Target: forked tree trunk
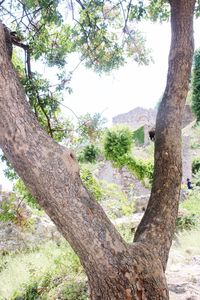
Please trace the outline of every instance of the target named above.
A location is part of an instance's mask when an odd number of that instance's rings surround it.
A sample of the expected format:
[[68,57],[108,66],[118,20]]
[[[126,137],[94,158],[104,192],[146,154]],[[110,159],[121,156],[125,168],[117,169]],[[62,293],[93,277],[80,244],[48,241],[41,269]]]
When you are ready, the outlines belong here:
[[6,156],[32,193],[56,225],[61,233],[69,242],[79,257],[88,277],[90,289],[90,296],[92,300],[145,300],[143,299],[154,300],[168,299],[168,292],[164,272],[175,227],[175,221],[177,214],[181,177],[181,120],[187,92],[193,52],[193,16],[195,0],[171,0],[172,43],[169,58],[169,69],[166,90],[158,114],[156,129],[155,154],[155,171],[152,191],[148,207],[141,223],[138,228],[133,245],[126,244],[107,217],[99,204],[93,199],[80,180],[78,165],[72,152],[54,142],[41,128],[33,114],[27,102],[26,97],[15,72],[12,67],[6,46],[10,42],[8,37],[5,41],[4,28],[0,23],[0,145]]

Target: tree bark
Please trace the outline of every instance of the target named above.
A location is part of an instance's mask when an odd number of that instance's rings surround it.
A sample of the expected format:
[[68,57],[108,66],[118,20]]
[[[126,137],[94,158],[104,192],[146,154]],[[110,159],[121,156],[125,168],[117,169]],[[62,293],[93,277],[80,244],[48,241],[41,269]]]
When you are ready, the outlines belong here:
[[172,41],[169,59],[169,70],[166,90],[159,110],[156,128],[155,171],[151,198],[145,215],[136,233],[135,242],[132,246],[125,243],[98,203],[92,197],[83,185],[80,178],[78,165],[72,152],[56,143],[42,130],[30,108],[16,73],[13,69],[11,64],[7,46],[9,39],[5,39],[5,29],[0,23],[0,145],[7,158],[33,195],[45,210],[62,234],[69,242],[79,257],[88,277],[90,289],[90,296],[92,300],[121,300],[168,299],[168,292],[164,272],[174,231],[177,212],[181,178],[181,119],[188,87],[188,80],[190,72],[193,48],[192,35],[192,20],[195,0],[172,0],[171,4],[172,12]]
[[178,210],[179,198],[181,185],[182,173],[181,144],[181,128],[183,112],[188,91],[194,47],[193,42],[193,19],[195,0],[190,1],[184,0],[170,0],[171,10],[171,32],[172,32],[170,53],[169,54],[167,82],[163,98],[158,111],[156,124],[155,137],[155,165],[153,183],[150,199],[144,216],[135,234],[135,241],[144,241],[149,243],[154,251],[158,252],[164,268],[165,269],[172,240],[175,228],[175,224]]

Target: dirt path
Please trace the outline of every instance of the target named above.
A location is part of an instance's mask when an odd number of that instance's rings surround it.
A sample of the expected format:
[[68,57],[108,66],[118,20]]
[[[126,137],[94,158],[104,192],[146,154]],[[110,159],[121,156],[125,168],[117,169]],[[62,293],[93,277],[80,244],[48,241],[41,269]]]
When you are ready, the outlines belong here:
[[200,300],[200,255],[194,256],[189,259],[179,254],[177,250],[172,249],[170,254],[169,263],[166,274],[169,288],[170,292],[170,300]]

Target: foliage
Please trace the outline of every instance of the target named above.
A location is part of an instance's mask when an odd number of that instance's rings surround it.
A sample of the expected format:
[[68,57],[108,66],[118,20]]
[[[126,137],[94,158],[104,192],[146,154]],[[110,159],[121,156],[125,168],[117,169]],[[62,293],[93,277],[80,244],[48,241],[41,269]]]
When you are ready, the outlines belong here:
[[81,166],[80,175],[82,180],[86,187],[91,193],[94,198],[98,201],[102,200],[103,198],[103,191],[101,183],[99,182],[85,166]]
[[116,126],[112,128],[107,130],[104,137],[104,148],[105,158],[113,162],[115,166],[120,167],[124,166],[124,159],[125,161],[127,155],[130,154],[133,142],[132,135],[132,133],[128,127],[122,126]]
[[132,222],[129,223],[117,225],[116,226],[117,229],[120,233],[124,240],[128,243],[132,243],[135,229],[132,223]]
[[87,145],[83,148],[78,156],[78,160],[81,162],[84,162],[95,163],[97,159],[99,153],[99,149],[93,144],[88,144],[90,145]]
[[20,179],[18,179],[15,184],[14,187],[14,192],[16,192],[16,195],[21,198],[25,202],[29,205],[34,208],[40,209],[40,207],[36,200],[30,193],[27,189],[22,180]]
[[153,164],[150,160],[146,160],[138,159],[131,157],[126,157],[125,165],[126,165],[129,171],[135,174],[141,180],[145,179],[145,177],[149,179],[151,183],[153,176]]
[[104,126],[107,121],[100,113],[96,113],[93,115],[92,115],[88,113],[86,115],[82,116],[79,117],[77,132],[79,134],[79,138],[81,142],[85,142],[94,143],[94,142],[99,140],[100,137],[104,130]]
[[61,293],[63,298],[63,299],[76,300],[88,300],[89,298],[88,292],[87,291],[87,287],[85,282],[71,282],[71,283],[67,285],[66,284],[64,290],[63,288]]
[[10,221],[15,222],[17,217],[17,214],[14,202],[16,200],[12,197],[9,198],[5,200],[1,201],[0,202],[0,220],[1,222],[5,222]]
[[151,161],[133,158],[131,154],[131,150],[133,142],[133,135],[131,131],[126,127],[117,126],[113,128],[108,130],[107,131],[104,138],[104,151],[106,159],[110,160],[116,168],[117,167],[122,168],[123,166],[127,167],[129,171],[137,176],[141,180],[148,178],[151,182],[153,175],[153,165]]
[[192,162],[192,173],[195,174],[199,172],[200,170],[200,158],[195,158]]
[[136,144],[141,145],[145,144],[144,143],[144,126],[143,126],[139,128],[133,132],[133,138]]
[[197,215],[193,214],[189,214],[191,215],[179,216],[177,218],[176,223],[176,227],[177,231],[182,230],[190,230],[194,228],[198,225],[198,220]]
[[20,199],[17,199],[15,194],[10,194],[9,197],[0,202],[0,221],[5,222],[11,222],[19,226],[24,229],[24,228],[28,228],[33,224],[33,220],[30,219],[27,213],[27,210],[23,207],[22,202]]
[[18,176],[11,165],[8,161],[4,155],[0,155],[0,157],[1,161],[5,163],[6,164],[6,168],[4,170],[4,174],[8,179],[12,181],[12,180],[16,180],[18,177]]
[[192,108],[197,118],[197,122],[199,122],[200,120],[200,49],[197,49],[194,56],[194,63],[192,81]]

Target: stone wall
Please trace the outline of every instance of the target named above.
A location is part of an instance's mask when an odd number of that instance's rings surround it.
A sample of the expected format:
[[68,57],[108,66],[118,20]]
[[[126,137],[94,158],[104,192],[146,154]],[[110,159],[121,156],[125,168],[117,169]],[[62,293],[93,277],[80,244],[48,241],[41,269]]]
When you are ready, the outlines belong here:
[[[155,126],[156,120],[157,110],[155,109],[147,109],[139,107],[136,108],[126,113],[121,114],[114,117],[113,118],[113,124],[125,124],[129,126],[134,129],[137,129],[142,126],[146,126],[146,128],[150,128],[154,126]],[[193,112],[191,111],[190,107],[187,103],[185,106],[183,118],[182,123],[182,128],[184,128],[189,124],[195,120],[195,116]]]
[[99,168],[97,173],[96,174],[97,178],[101,180],[105,180],[109,183],[114,183],[120,186],[123,191],[130,197],[135,196],[148,195],[149,193],[149,189],[145,188],[141,182],[132,174],[124,167],[120,170],[117,168],[112,167],[111,163],[107,161],[105,161]]
[[114,117],[113,118],[113,124],[125,124],[129,126],[134,129],[137,129],[141,127],[142,126],[146,125],[150,126],[150,127],[155,125],[155,123],[157,111],[153,109],[147,109],[139,107],[136,108],[126,113],[118,115]]

